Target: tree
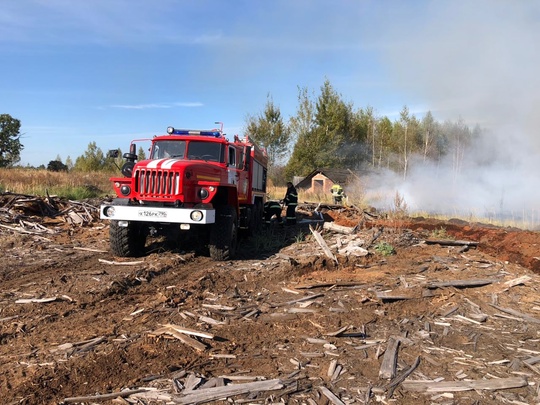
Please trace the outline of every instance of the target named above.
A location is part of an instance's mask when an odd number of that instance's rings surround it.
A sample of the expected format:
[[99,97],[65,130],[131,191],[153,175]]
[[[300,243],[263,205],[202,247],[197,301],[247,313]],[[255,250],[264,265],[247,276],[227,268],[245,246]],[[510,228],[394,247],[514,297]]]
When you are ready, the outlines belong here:
[[67,166],[68,170],[72,170],[74,166],[74,164],[70,156],[69,155],[66,159],[65,165]]
[[305,175],[317,168],[337,168],[350,167],[359,161],[358,144],[363,149],[363,141],[365,137],[365,131],[355,118],[352,112],[352,105],[345,103],[327,79],[321,87],[321,92],[315,103],[310,100],[306,89],[301,89],[299,93],[299,105],[297,117],[291,118],[291,129],[297,136],[292,155],[287,165],[286,172],[289,176],[296,175]]
[[301,175],[309,173],[310,168],[304,168],[304,163],[309,160],[309,152],[308,148],[310,135],[315,127],[315,107],[306,87],[302,88],[298,87],[298,105],[296,115],[290,118],[289,124],[289,128],[291,132],[291,142],[294,143],[292,154],[285,168],[284,173],[286,178],[291,179],[295,175]]
[[78,157],[75,162],[74,169],[77,171],[87,172],[92,171],[97,171],[102,170],[107,167],[105,157],[101,149],[97,147],[96,142],[90,142],[87,149],[83,155]]
[[47,168],[47,170],[55,172],[60,172],[62,171],[67,172],[68,170],[68,166],[62,163],[61,160],[57,159],[49,162]]
[[279,107],[275,106],[272,98],[268,96],[264,112],[256,116],[247,116],[246,132],[256,143],[265,148],[268,154],[269,162],[269,176],[276,181],[274,168],[284,156],[288,149],[290,138],[290,132],[288,127],[283,121]]
[[140,146],[137,153],[137,160],[140,161],[145,160],[146,158],[146,154],[143,148],[143,147]]
[[24,147],[20,141],[20,120],[15,119],[8,114],[0,114],[0,167],[9,167],[16,163],[20,160],[20,152]]

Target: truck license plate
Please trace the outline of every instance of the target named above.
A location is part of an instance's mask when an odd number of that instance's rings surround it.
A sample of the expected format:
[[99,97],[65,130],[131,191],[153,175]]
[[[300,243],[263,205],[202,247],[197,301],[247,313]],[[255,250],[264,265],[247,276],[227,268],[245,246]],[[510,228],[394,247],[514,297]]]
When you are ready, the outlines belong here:
[[165,211],[156,211],[144,210],[140,210],[138,211],[138,215],[139,217],[152,218],[166,218],[167,216],[167,212]]

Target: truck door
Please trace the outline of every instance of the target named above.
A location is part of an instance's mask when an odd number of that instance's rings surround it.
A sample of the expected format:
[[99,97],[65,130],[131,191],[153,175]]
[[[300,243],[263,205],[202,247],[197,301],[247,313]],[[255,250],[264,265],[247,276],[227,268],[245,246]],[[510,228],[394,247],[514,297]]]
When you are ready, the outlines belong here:
[[228,175],[230,184],[235,184],[237,188],[238,197],[239,203],[245,203],[247,198],[248,184],[248,179],[247,172],[242,169],[243,162],[243,158],[241,155],[241,150],[231,145],[230,144],[228,152]]

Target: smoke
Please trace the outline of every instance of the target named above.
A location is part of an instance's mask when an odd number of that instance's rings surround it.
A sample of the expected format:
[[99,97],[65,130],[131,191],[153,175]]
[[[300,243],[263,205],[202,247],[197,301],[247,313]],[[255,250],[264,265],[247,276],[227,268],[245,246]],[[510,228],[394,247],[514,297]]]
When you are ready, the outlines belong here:
[[[534,51],[540,37],[540,2],[513,1],[440,1],[429,3],[425,10],[413,10],[425,14],[416,19],[425,22],[414,26],[408,24],[407,11],[403,9],[403,23],[393,27],[385,38],[388,44],[385,58],[395,80],[394,85],[426,101],[436,119],[456,122],[461,119],[471,128],[477,124],[484,130],[472,147],[465,150],[458,171],[453,155],[434,165],[427,166],[418,161],[413,163],[406,179],[387,176],[378,179],[372,193],[382,193],[381,181],[402,195],[410,211],[449,214],[464,216],[520,221],[527,227],[540,225],[540,162],[538,158],[540,153],[540,76],[537,71],[540,61],[540,53]],[[388,197],[384,204],[393,198],[391,188],[387,188]]]

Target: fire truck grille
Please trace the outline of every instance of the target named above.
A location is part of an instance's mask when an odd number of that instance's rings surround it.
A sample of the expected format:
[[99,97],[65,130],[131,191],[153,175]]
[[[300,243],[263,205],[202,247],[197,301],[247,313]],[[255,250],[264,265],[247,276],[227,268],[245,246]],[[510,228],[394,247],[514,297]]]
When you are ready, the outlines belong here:
[[145,169],[141,169],[135,171],[135,191],[142,197],[149,197],[172,198],[179,194],[180,188],[180,180],[181,176],[179,172],[167,170]]

